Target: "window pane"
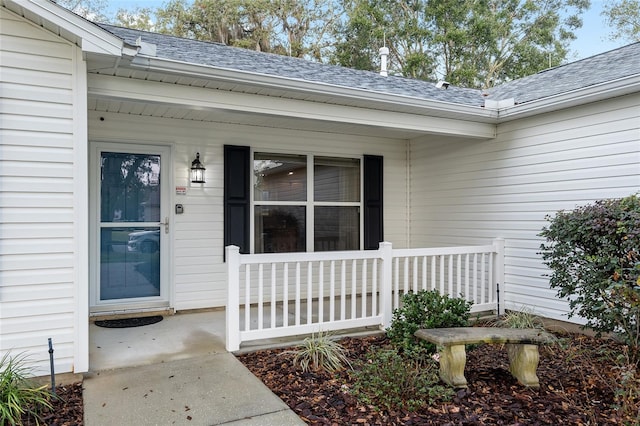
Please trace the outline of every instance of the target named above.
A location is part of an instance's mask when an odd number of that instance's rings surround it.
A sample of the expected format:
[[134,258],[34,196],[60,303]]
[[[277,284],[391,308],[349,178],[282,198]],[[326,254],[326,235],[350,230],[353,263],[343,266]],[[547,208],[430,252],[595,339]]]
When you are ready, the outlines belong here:
[[154,155],[115,153],[103,152],[101,160],[101,222],[160,222],[160,156]]
[[299,252],[306,252],[306,216],[305,207],[301,206],[255,206],[255,253]]
[[359,211],[359,207],[336,207],[332,206],[328,207],[315,207],[314,250],[319,251],[348,250],[359,250],[359,229],[360,231]]
[[160,295],[160,228],[102,228],[100,235],[100,300],[106,300],[158,296]]
[[314,161],[314,201],[321,201],[344,202],[358,202],[360,199],[360,159],[344,159],[338,158],[316,157]]
[[256,153],[254,159],[254,172],[255,178],[254,197],[255,201],[306,201],[307,197],[307,193],[306,188],[307,184],[306,161],[306,156]]

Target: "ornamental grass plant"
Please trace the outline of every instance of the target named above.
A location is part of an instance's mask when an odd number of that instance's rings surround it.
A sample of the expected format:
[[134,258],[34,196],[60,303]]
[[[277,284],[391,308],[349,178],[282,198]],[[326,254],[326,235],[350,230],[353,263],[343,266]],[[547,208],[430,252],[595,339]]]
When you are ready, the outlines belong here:
[[52,407],[50,400],[51,395],[46,386],[35,386],[30,379],[33,375],[31,369],[27,366],[26,357],[23,353],[14,357],[7,351],[0,360],[0,425],[23,425],[22,417],[26,417],[34,420],[39,425],[41,421],[40,413],[42,409]]
[[298,365],[305,373],[310,369],[314,371],[324,370],[330,373],[340,370],[346,365],[350,366],[345,349],[339,342],[335,341],[329,333],[324,333],[320,332],[316,335],[312,334],[311,336],[304,339],[303,343],[297,346],[295,350],[284,352],[294,354],[294,364]]

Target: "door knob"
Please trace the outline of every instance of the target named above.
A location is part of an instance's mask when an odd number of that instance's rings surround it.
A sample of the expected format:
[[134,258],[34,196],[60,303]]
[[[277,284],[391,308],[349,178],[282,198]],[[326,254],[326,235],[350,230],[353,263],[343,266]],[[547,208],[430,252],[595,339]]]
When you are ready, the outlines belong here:
[[166,235],[167,234],[169,233],[169,218],[167,217],[166,216],[164,222],[159,223],[159,225],[164,225]]

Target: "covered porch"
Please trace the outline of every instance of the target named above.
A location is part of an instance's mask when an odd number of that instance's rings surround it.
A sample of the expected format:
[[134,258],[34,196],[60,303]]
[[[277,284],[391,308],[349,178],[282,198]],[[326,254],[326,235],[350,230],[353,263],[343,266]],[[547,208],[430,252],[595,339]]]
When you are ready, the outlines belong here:
[[495,239],[491,245],[413,249],[393,249],[390,243],[380,243],[380,249],[367,251],[282,254],[242,255],[232,246],[227,248],[229,300],[227,308],[180,312],[152,325],[129,328],[103,328],[90,323],[89,365],[91,371],[137,366],[171,361],[224,352],[249,351],[263,347],[288,345],[307,334],[330,331],[337,334],[369,333],[386,329],[390,324],[393,309],[400,306],[402,295],[410,291],[437,290],[452,297],[461,297],[474,302],[472,312],[499,311],[505,309],[499,284],[503,283],[504,267],[504,239]]

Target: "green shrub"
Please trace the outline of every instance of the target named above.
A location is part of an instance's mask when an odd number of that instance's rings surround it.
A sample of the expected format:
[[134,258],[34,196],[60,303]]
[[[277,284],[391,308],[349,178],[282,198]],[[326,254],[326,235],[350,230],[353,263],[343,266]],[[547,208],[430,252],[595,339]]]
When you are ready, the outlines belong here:
[[320,332],[317,336],[313,335],[304,339],[303,343],[297,346],[295,350],[285,352],[285,353],[294,354],[294,364],[299,365],[305,373],[310,368],[315,371],[323,370],[331,373],[342,369],[345,364],[351,366],[346,355],[346,351],[342,345],[331,338],[330,334]]
[[436,350],[435,345],[414,337],[414,333],[419,329],[467,326],[469,322],[470,310],[473,302],[468,302],[461,298],[451,298],[447,295],[440,295],[437,290],[427,291],[423,290],[416,293],[408,293],[403,296],[401,307],[394,310],[391,325],[387,331],[388,336],[393,344],[407,355],[421,356],[423,352],[432,353]]
[[37,387],[30,382],[29,377],[31,376],[29,368],[25,366],[25,356],[10,357],[8,351],[0,360],[0,424],[5,425],[22,425],[22,416],[25,415],[34,419],[38,424],[40,420],[39,410],[46,408],[51,408],[50,398],[51,394],[46,388],[46,386]]
[[615,332],[629,345],[634,364],[640,362],[640,199],[636,194],[622,199],[601,200],[571,211],[560,211],[553,217],[546,217],[550,224],[539,234],[547,239],[540,247],[543,261],[552,271],[550,278],[551,287],[557,289],[559,297],[568,299],[571,311],[569,316],[578,315],[587,320],[586,325],[599,333]]
[[445,401],[451,399],[454,390],[439,384],[438,363],[430,357],[427,357],[428,362],[423,362],[419,365],[402,356],[394,349],[375,348],[369,352],[366,362],[359,363],[350,374],[354,376],[353,394],[364,403],[388,410],[406,409],[410,411],[414,411],[438,401]]

